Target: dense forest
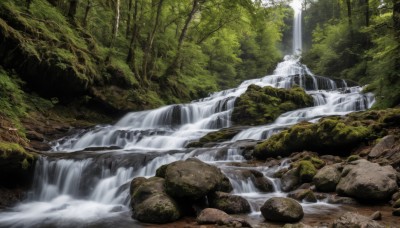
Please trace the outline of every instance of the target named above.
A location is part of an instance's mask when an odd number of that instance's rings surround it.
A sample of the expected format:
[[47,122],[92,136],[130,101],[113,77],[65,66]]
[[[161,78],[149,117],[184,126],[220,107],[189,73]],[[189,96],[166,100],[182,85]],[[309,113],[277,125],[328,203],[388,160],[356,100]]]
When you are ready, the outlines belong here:
[[305,42],[308,47],[303,60],[315,73],[353,80],[363,85],[368,84],[366,91],[373,91],[376,95],[378,102],[374,107],[383,108],[397,106],[400,102],[400,44],[400,16],[399,1],[362,0],[356,1],[349,0],[343,1],[311,1],[304,1],[305,12],[304,22]]

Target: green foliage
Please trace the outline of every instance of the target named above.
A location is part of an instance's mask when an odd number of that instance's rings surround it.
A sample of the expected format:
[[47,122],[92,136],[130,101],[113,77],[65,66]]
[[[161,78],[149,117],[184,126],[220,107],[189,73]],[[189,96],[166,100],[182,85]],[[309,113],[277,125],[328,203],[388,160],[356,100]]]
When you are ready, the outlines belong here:
[[[318,74],[333,76],[340,78],[351,79],[362,84],[370,84],[366,91],[375,93],[377,101],[373,107],[380,108],[394,107],[400,103],[400,81],[399,56],[400,44],[398,36],[398,30],[393,23],[393,1],[384,1],[370,0],[366,6],[365,1],[351,1],[351,23],[348,17],[348,10],[345,1],[338,2],[322,1],[309,1],[308,8],[305,13],[305,20],[306,28],[305,35],[308,43],[310,43],[312,33],[312,46],[304,55],[303,61],[309,66],[311,70]],[[368,20],[368,25],[366,15],[369,15]]]
[[3,116],[10,120],[14,126],[11,128],[16,128],[20,136],[24,137],[23,127],[22,126],[19,118],[25,116],[28,107],[25,102],[24,95],[20,87],[21,81],[14,76],[10,76],[10,75],[0,67],[0,117]]
[[235,107],[232,114],[232,120],[237,125],[255,125],[271,123],[280,115],[285,112],[299,108],[307,107],[312,105],[313,101],[312,97],[306,94],[303,89],[299,87],[295,87],[288,90],[284,89],[275,88],[267,86],[262,88],[255,85],[250,85],[245,93],[235,100]]

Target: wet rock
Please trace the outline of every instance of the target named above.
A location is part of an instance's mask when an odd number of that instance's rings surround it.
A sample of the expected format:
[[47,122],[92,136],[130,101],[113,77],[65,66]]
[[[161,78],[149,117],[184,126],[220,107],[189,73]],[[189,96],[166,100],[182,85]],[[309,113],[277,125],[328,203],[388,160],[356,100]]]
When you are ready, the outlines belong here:
[[189,200],[193,201],[199,199],[216,190],[221,188],[220,183],[223,183],[226,178],[219,168],[205,163],[195,158],[191,158],[184,161],[177,161],[169,164],[165,171],[165,184],[166,192],[171,196],[175,198]]
[[274,221],[279,222],[298,222],[303,218],[304,214],[302,207],[297,201],[292,199],[279,197],[273,197],[265,202],[263,206],[260,209],[262,214],[266,220]]
[[130,184],[130,195],[134,195],[133,194],[137,189],[139,187],[145,182],[147,181],[147,179],[143,177],[137,177],[133,179]]
[[228,193],[233,191],[233,188],[231,183],[228,177],[224,176],[223,180],[218,185],[216,190],[219,191]]
[[326,163],[328,165],[330,165],[342,162],[342,160],[339,156],[329,155],[324,155],[319,158],[323,159]]
[[236,214],[247,213],[251,211],[250,206],[246,199],[242,197],[235,195],[231,195],[227,193],[220,192],[216,192],[214,193],[209,195],[209,198],[208,196],[210,207],[216,208],[225,212],[229,214]]
[[377,211],[373,213],[369,218],[373,220],[381,220],[382,218],[382,213],[379,211]]
[[299,201],[310,202],[317,202],[317,199],[313,191],[312,191],[308,189],[298,189],[300,190],[296,190],[288,194],[288,197],[295,199]]
[[302,223],[298,223],[296,224],[286,224],[282,227],[285,228],[313,228],[313,227]]
[[198,224],[215,224],[230,217],[226,212],[213,208],[205,208],[205,209],[201,211],[199,215],[197,216],[196,220]]
[[358,203],[356,200],[350,197],[344,197],[333,195],[329,195],[331,196],[328,196],[327,202],[331,204],[341,204],[354,205]]
[[375,200],[384,200],[389,199],[392,195],[398,188],[396,180],[396,171],[390,166],[381,166],[375,163],[372,163],[366,160],[363,159],[352,162],[344,167],[341,178],[337,186],[336,191],[340,194],[342,194],[354,197],[358,199],[367,200],[371,202]]
[[380,157],[385,150],[392,148],[395,144],[396,139],[394,135],[388,135],[384,137],[371,149],[371,151],[368,155],[369,158],[373,158]]
[[381,225],[377,222],[365,216],[356,213],[348,212],[347,212],[339,218],[335,220],[334,221],[332,227],[335,228],[340,228],[359,227],[377,228],[381,228],[385,227]]
[[294,188],[300,184],[300,180],[298,174],[298,169],[296,168],[290,170],[284,174],[282,175],[281,182],[281,187],[283,191],[287,192],[296,189]]
[[313,181],[317,189],[318,190],[324,192],[334,192],[336,189],[336,187],[339,182],[341,174],[339,170],[340,165],[328,165],[319,170],[315,176],[314,175]]
[[166,223],[170,222],[175,221],[181,217],[181,213],[177,204],[175,200],[165,193],[165,186],[164,188],[165,180],[158,177],[153,177],[146,180],[135,178],[135,183],[131,184],[131,190],[133,190],[131,197],[132,217],[142,222],[155,223]]
[[221,226],[236,227],[251,227],[251,226],[248,222],[244,220],[239,218],[235,218],[230,216],[226,213],[220,210],[213,208],[206,208],[200,212],[196,220],[198,224],[202,225],[203,224],[217,224]]
[[394,207],[392,208],[400,208],[400,199],[398,199],[398,200],[394,202],[392,206]]
[[262,192],[271,192],[274,190],[273,183],[260,172],[256,170],[244,170],[243,169],[242,174],[245,179],[250,179],[256,188]]
[[394,216],[400,216],[400,208],[398,208],[396,209],[392,212],[393,217]]

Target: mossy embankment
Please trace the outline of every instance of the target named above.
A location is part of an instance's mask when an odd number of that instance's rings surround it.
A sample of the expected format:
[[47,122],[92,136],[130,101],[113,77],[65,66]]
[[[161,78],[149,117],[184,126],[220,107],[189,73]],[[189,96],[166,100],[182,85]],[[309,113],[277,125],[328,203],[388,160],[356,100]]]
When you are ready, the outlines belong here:
[[329,117],[323,118],[316,123],[303,122],[295,125],[275,135],[256,146],[253,155],[259,159],[264,159],[268,157],[287,156],[294,152],[299,152],[305,150],[317,152],[323,154],[347,155],[361,146],[366,145],[373,144],[375,140],[388,134],[398,134],[400,121],[400,109],[388,109],[384,110],[373,110],[357,113],[353,113],[343,117]]
[[267,87],[262,87],[255,85],[250,85],[245,93],[240,96],[235,102],[235,107],[232,114],[232,120],[235,125],[258,125],[271,123],[280,115],[285,112],[301,108],[309,107],[313,105],[313,100],[311,96],[305,93],[303,89],[299,87],[294,87],[290,89],[283,89],[266,86]]

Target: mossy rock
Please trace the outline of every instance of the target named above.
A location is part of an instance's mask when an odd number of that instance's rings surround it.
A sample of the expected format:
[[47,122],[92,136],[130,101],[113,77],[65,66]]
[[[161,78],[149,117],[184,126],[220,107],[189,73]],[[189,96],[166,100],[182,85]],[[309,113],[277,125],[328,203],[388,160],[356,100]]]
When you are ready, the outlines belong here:
[[355,147],[370,140],[372,133],[371,129],[358,123],[345,123],[344,119],[336,117],[323,118],[317,123],[313,123],[303,122],[293,126],[271,137],[255,147],[254,156],[260,159],[264,159],[268,157],[287,156],[294,152],[306,150],[323,153],[344,154],[348,153]]
[[29,185],[31,180],[32,180],[35,161],[36,161],[36,157],[33,153],[28,152],[21,146],[15,143],[4,142],[0,142],[0,186],[6,187],[27,186]]
[[317,171],[317,170],[311,161],[304,160],[299,162],[299,177],[302,183],[309,182],[311,182],[314,176],[316,175]]
[[244,129],[242,128],[244,127],[232,127],[230,128],[224,128],[217,131],[211,132],[199,139],[199,141],[188,143],[190,144],[186,145],[187,148],[196,147],[201,147],[208,143],[215,142],[220,142],[227,141],[231,139],[237,134]]
[[305,93],[303,89],[299,87],[295,87],[291,89],[285,89],[269,87],[269,86],[263,88],[255,85],[250,85],[245,93],[236,99],[234,109],[232,115],[232,121],[237,125],[259,125],[273,122],[278,116],[285,112],[301,108],[308,107],[313,105],[313,100],[311,96]]

